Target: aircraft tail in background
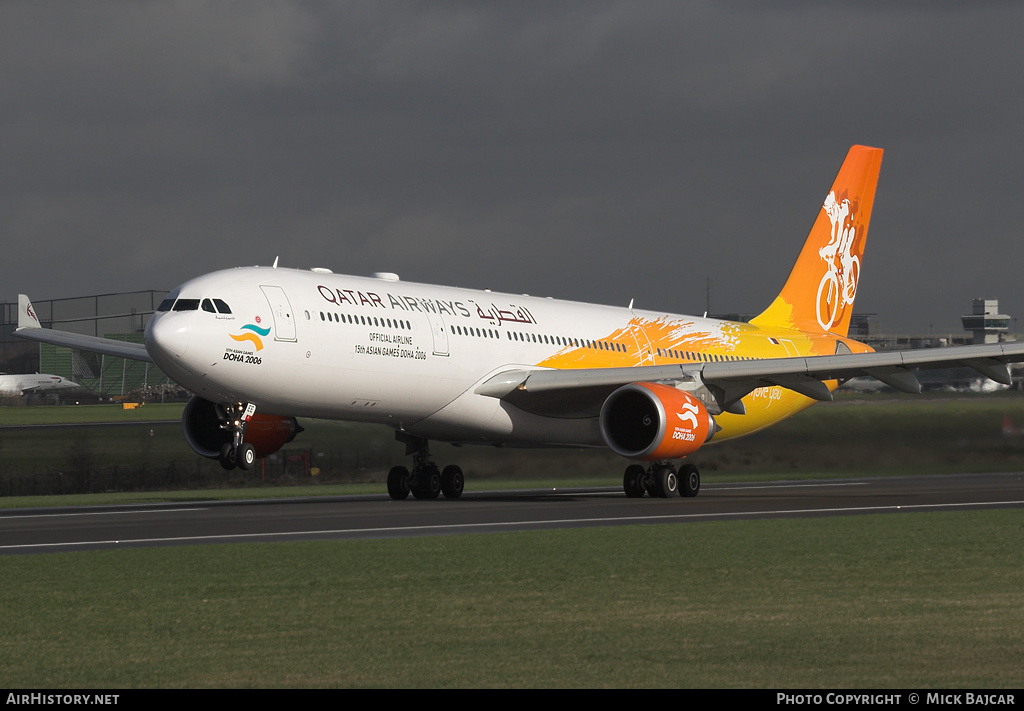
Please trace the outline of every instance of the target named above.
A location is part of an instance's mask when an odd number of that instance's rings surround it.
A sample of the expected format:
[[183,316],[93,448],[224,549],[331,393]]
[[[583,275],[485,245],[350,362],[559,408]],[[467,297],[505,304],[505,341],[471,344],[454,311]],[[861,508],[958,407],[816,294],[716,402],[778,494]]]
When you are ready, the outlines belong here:
[[810,332],[827,332],[843,336],[847,335],[860,276],[864,249],[882,157],[884,150],[863,146],[852,146],[827,196],[785,285],[779,295],[767,309],[750,322],[756,325],[788,328]]

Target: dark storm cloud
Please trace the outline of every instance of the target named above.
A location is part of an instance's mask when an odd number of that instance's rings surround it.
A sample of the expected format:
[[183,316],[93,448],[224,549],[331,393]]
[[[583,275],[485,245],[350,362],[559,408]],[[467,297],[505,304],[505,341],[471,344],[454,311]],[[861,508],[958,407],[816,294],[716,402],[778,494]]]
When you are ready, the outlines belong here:
[[1013,209],[1021,181],[1022,53],[1016,35],[1024,13],[1011,3],[848,6],[826,2],[764,8],[762,3],[182,3],[5,4],[0,11],[0,224],[7,253],[1,273],[5,300],[26,289],[39,298],[138,288],[166,288],[207,270],[250,263],[329,267],[344,272],[396,271],[406,279],[481,287],[690,312],[703,310],[708,278],[714,311],[756,311],[777,292],[850,143],[866,143],[887,149],[857,307],[894,326],[954,329],[973,296],[997,296],[1009,313],[1024,313],[1016,265],[1022,257]]

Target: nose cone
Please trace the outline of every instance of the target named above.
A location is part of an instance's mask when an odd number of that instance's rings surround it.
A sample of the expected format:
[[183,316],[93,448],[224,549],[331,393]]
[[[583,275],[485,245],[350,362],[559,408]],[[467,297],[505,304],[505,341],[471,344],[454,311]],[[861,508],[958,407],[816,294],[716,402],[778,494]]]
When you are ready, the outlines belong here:
[[161,313],[154,317],[147,326],[146,335],[146,344],[147,350],[156,361],[171,359],[177,360],[184,356],[188,347],[188,329],[186,324],[187,320],[174,313]]

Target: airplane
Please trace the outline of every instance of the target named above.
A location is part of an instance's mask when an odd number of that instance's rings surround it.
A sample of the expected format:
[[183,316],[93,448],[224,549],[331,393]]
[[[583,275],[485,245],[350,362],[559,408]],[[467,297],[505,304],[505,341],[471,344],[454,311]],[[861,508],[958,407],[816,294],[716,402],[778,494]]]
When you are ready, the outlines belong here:
[[631,461],[622,477],[626,497],[696,496],[700,488],[700,472],[684,458],[704,446],[757,431],[824,400],[846,379],[867,375],[903,392],[921,392],[914,370],[965,365],[998,382],[1010,383],[1009,363],[1024,361],[1024,342],[882,352],[847,337],[883,150],[853,145],[827,195],[782,290],[766,309],[747,323],[612,306],[405,282],[390,272],[366,277],[340,275],[323,268],[244,267],[214,272],[187,282],[170,292],[147,324],[144,344],[132,344],[41,328],[27,297],[20,295],[18,337],[151,362],[193,394],[183,412],[183,436],[197,453],[246,470],[290,441],[301,429],[297,416],[377,423],[392,428],[412,459],[412,469],[396,464],[387,475],[387,490],[392,499],[458,498],[464,491],[464,474],[456,463],[439,469],[430,456],[429,441],[509,447],[606,447]]
[[16,397],[43,392],[79,388],[80,385],[60,376],[54,375],[38,374],[8,374],[0,375],[0,397]]

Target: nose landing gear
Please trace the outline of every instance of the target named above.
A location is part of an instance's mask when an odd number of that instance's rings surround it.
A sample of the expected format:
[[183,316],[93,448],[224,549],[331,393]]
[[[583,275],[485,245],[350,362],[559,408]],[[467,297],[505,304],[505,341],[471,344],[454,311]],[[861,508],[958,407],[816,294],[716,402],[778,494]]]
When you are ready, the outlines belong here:
[[250,443],[244,442],[246,426],[256,411],[256,406],[251,403],[238,403],[234,405],[225,407],[221,419],[221,428],[227,431],[231,441],[223,444],[220,449],[219,460],[224,469],[231,470],[237,467],[245,471],[251,470],[254,466],[257,459],[254,446]]

